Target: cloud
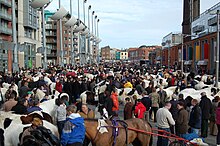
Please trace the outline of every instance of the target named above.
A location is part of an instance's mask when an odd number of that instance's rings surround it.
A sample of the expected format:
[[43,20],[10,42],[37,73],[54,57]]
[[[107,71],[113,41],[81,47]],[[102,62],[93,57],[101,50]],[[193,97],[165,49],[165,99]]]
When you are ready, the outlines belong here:
[[[93,9],[100,20],[99,27],[100,36],[102,40],[100,46],[104,46],[109,45],[112,47],[122,48],[133,47],[137,47],[144,44],[149,45],[160,45],[163,37],[164,36],[173,31],[181,31],[182,16],[183,0],[89,0],[86,4],[86,19],[87,17],[87,9],[90,4],[93,12]],[[219,0],[201,0],[201,12],[216,4]],[[58,7],[58,0],[54,0],[47,9],[55,11]],[[77,18],[77,0],[72,0],[73,4],[73,15]],[[70,3],[69,0],[61,0],[63,6],[68,10],[69,10]],[[80,18],[83,18],[83,0],[80,0]]]

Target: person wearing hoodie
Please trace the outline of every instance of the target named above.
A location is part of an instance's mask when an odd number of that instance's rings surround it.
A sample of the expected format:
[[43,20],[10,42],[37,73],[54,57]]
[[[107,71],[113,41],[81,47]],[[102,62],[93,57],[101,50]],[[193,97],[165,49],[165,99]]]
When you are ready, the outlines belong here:
[[117,116],[118,116],[119,107],[118,94],[117,95],[116,90],[114,87],[113,90],[111,94],[112,102],[113,100],[113,105],[112,110],[114,115]]
[[68,117],[67,118],[66,122],[65,122],[63,130],[61,136],[61,142],[62,146],[83,146],[83,142],[85,138],[85,131],[84,120],[80,115],[80,114],[75,112],[77,112],[77,107],[73,105],[71,105],[66,108],[66,109]]
[[140,119],[144,119],[144,114],[146,110],[146,107],[142,104],[141,99],[138,99],[137,102],[137,104],[136,104],[134,113],[135,117]]

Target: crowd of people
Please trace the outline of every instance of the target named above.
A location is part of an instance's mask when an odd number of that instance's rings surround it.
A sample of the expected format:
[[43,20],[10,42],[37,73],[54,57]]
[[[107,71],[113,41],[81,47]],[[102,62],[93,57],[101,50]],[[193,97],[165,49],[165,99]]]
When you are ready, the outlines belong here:
[[[201,95],[201,102],[189,96],[187,97],[178,93],[187,88],[194,88],[195,84],[194,78],[196,74],[192,73],[186,76],[180,72],[172,71],[167,69],[145,68],[132,64],[107,64],[80,67],[78,66],[74,67],[70,66],[63,67],[57,66],[49,66],[47,70],[39,69],[20,70],[20,72],[10,74],[0,73],[0,88],[3,88],[3,83],[7,83],[11,85],[6,92],[5,101],[1,92],[0,102],[1,110],[7,112],[12,111],[13,113],[22,115],[29,114],[35,111],[42,111],[40,104],[45,101],[50,100],[49,96],[54,96],[55,91],[66,94],[56,100],[56,123],[60,136],[60,141],[63,146],[75,146],[88,145],[89,141],[85,136],[84,118],[95,118],[95,111],[84,101],[80,100],[80,95],[86,91],[94,92],[95,85],[104,80],[107,82],[105,92],[99,95],[99,100],[100,104],[108,113],[108,118],[121,116],[119,112],[120,105],[123,106],[124,114],[124,120],[135,118],[139,118],[147,121],[156,123],[158,129],[167,131],[187,139],[189,135],[192,136],[206,138],[209,134],[217,136],[217,144],[220,145],[220,99],[217,95],[212,102],[208,97],[204,91]],[[125,98],[125,103],[119,101],[119,94],[116,89],[130,88],[137,91],[138,96],[133,94],[129,95]],[[159,76],[165,79],[167,83],[165,86],[162,79],[158,79],[156,86],[154,77],[147,79],[151,82],[146,86],[144,81],[146,73]],[[28,129],[28,133],[24,131],[21,141],[21,146],[23,143],[23,137],[29,134],[31,129],[35,128],[38,125],[43,125],[41,119],[34,118],[32,124],[32,128]],[[158,137],[157,146],[167,146],[169,141],[168,139],[162,137]],[[175,85],[177,87],[171,98],[168,96],[164,89]],[[45,96],[41,100],[37,94],[37,89],[43,91]],[[55,83],[54,91],[51,90],[51,83],[44,79],[48,78]],[[212,84],[214,79],[208,78],[206,84]],[[88,78],[85,74],[92,74],[94,78]],[[210,124],[210,130],[207,129]]]

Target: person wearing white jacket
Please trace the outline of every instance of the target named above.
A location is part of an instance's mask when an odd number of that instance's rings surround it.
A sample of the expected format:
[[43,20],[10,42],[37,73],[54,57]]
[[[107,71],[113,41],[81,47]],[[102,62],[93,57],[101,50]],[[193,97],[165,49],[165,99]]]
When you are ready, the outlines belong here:
[[[157,112],[156,116],[157,122],[157,126],[159,130],[163,130],[169,132],[170,132],[170,125],[175,125],[175,122],[172,116],[172,115],[169,110],[171,107],[171,103],[169,102],[165,102],[165,103],[164,107],[159,109]],[[157,146],[168,146],[168,140],[167,138],[159,137],[161,136],[158,137]],[[164,135],[164,133],[162,132],[158,132],[158,134],[160,134]]]

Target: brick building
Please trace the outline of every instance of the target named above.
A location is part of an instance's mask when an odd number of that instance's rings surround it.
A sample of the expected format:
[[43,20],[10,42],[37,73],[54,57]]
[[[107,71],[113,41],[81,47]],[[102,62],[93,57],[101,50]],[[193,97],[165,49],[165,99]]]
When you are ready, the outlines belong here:
[[143,45],[143,46],[138,47],[140,48],[129,48],[128,51],[128,58],[129,60],[134,62],[137,61],[141,60],[142,59],[149,60],[149,52],[154,50],[154,48],[155,50],[157,46],[148,46]]
[[0,9],[1,7],[0,16],[0,23],[1,21],[0,28],[0,71],[6,71],[11,72],[12,70],[13,57],[13,53],[12,48],[13,48],[12,41],[12,13],[11,4],[11,0],[0,0]]

